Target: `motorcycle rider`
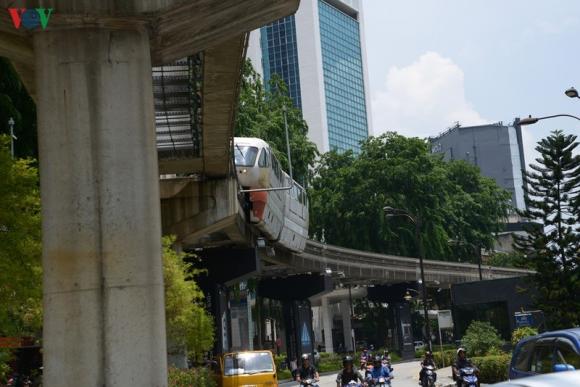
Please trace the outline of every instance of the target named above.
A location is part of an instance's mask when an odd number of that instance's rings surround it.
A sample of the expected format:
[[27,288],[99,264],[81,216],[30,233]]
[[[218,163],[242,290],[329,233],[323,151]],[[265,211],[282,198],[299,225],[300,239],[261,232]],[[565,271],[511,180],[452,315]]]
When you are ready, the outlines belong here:
[[348,384],[352,380],[359,382],[364,383],[364,379],[357,370],[354,369],[353,358],[350,356],[345,356],[343,359],[343,370],[338,373],[336,381],[337,387],[341,387]]
[[[461,368],[472,367],[475,369],[475,374],[479,377],[479,370],[472,364],[471,360],[466,357],[466,350],[463,348],[459,348],[457,351],[457,357],[456,361],[452,366],[453,378],[456,382],[458,387],[462,387],[461,372]],[[479,379],[478,381],[478,387],[479,385]]]
[[391,377],[389,368],[383,366],[382,363],[381,356],[376,355],[373,361],[373,366],[372,370],[368,371],[367,376],[367,381],[371,382],[380,378],[383,377],[389,381]]
[[393,372],[393,368],[391,365],[391,358],[390,353],[388,349],[384,349],[382,357],[383,365],[384,366],[388,367],[390,372]]
[[[423,359],[420,364],[421,366],[421,370],[419,376],[419,384],[421,384],[423,380],[423,378],[425,374],[425,367],[430,365],[436,369],[437,367],[434,360],[433,355],[431,351],[427,350]],[[435,377],[436,379],[436,375],[435,373]]]
[[301,357],[301,366],[298,370],[296,378],[296,381],[301,382],[308,379],[312,379],[316,382],[319,382],[319,375],[316,369],[310,363],[310,355],[305,353]]
[[382,359],[387,361],[390,365],[391,361],[391,358],[390,353],[388,349],[385,349],[383,352],[383,354]]

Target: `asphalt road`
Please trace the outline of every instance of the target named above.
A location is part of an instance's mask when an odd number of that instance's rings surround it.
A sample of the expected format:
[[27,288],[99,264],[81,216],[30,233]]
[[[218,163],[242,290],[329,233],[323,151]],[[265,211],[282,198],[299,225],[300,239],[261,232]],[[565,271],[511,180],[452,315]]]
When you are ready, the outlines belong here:
[[[418,387],[418,374],[420,370],[418,361],[413,361],[411,362],[401,363],[393,365],[395,378],[392,381],[392,387]],[[321,387],[336,387],[336,378],[337,374],[334,374],[322,376],[319,385]],[[437,371],[439,381],[444,382],[451,381],[446,376],[450,375],[450,367]],[[280,384],[280,387],[297,387],[297,382],[291,382]]]

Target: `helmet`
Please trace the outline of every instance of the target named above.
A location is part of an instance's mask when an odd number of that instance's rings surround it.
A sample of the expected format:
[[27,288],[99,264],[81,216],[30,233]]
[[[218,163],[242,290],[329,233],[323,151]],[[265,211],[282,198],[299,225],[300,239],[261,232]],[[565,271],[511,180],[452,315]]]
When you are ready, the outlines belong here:
[[353,362],[353,358],[350,356],[345,356],[343,359],[343,366],[346,366],[347,364],[351,364],[352,366]]
[[306,353],[304,353],[303,355],[302,353],[301,359],[304,360],[310,360],[310,355]]
[[373,362],[376,363],[378,362],[379,363],[383,362],[382,361],[381,357],[377,355],[377,356],[374,357]]
[[432,357],[433,355],[431,351],[426,351],[425,353],[425,357]]
[[459,353],[462,352],[466,353],[466,351],[463,347],[459,347],[461,348],[457,349],[457,355],[461,354]]

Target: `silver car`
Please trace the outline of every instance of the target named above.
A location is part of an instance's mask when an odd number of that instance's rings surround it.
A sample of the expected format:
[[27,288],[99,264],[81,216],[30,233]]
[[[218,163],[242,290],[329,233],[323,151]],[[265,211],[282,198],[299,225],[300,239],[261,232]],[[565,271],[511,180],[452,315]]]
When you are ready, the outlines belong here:
[[499,387],[574,387],[580,387],[580,371],[566,371],[562,372],[552,373],[513,380],[508,382],[497,383],[492,385]]

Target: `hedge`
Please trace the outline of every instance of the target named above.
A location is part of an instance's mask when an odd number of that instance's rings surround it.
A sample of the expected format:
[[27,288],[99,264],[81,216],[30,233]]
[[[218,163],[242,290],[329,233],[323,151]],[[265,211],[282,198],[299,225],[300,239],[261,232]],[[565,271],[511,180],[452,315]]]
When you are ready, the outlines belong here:
[[495,383],[507,380],[508,378],[508,369],[511,358],[511,354],[502,354],[498,355],[492,355],[480,357],[475,357],[470,360],[480,369],[480,382],[485,383]]
[[169,387],[216,387],[217,385],[216,381],[211,372],[206,368],[181,369],[170,367],[168,371],[169,379]]
[[317,368],[319,372],[337,371],[342,369],[342,365],[343,355],[337,354],[333,354],[321,353],[321,358]]

